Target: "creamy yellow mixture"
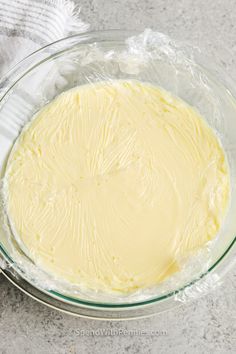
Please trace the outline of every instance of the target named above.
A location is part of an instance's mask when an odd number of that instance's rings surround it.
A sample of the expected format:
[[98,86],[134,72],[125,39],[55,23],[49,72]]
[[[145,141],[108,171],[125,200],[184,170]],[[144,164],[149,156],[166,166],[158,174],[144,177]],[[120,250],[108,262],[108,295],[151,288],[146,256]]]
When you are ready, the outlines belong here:
[[178,270],[178,260],[191,255],[208,241],[215,237],[221,225],[229,197],[229,175],[223,151],[215,135],[195,110],[179,99],[160,89],[144,83],[128,81],[115,81],[83,86],[63,93],[40,111],[21,135],[11,154],[6,170],[7,208],[12,223],[30,257],[39,265],[59,278],[97,290],[127,292],[157,284]]

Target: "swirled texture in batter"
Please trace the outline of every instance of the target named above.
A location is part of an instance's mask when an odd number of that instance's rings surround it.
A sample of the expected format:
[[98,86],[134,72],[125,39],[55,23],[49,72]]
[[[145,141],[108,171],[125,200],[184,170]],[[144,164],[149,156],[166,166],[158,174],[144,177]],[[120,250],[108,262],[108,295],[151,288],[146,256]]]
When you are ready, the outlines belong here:
[[229,175],[223,151],[215,135],[195,110],[177,98],[160,89],[144,83],[128,81],[112,81],[83,86],[63,93],[41,110],[20,137],[9,159],[6,174],[8,196],[7,205],[9,216],[30,257],[38,264],[52,274],[76,284],[81,284],[96,290],[128,292],[157,284],[178,270],[177,258],[188,256],[214,237],[219,229],[227,204],[229,192]]

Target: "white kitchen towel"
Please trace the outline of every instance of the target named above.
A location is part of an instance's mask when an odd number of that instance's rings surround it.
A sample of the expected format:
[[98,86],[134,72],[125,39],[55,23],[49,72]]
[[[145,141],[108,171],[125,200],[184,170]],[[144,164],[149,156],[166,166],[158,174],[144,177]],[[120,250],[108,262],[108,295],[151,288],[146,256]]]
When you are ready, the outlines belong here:
[[0,77],[13,66],[22,59],[29,54],[41,47],[71,34],[85,32],[89,26],[80,20],[79,11],[79,6],[74,4],[72,0],[0,0]]

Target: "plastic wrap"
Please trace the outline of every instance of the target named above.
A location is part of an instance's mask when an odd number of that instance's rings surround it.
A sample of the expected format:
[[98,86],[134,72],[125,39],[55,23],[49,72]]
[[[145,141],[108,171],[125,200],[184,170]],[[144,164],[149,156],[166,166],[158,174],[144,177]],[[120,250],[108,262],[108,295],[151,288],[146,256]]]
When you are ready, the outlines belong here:
[[[235,241],[233,221],[236,207],[234,186],[236,158],[236,143],[234,137],[236,126],[232,121],[235,114],[235,103],[230,91],[225,89],[206,69],[198,64],[200,50],[189,45],[178,43],[163,34],[148,29],[138,35],[129,36],[125,41],[125,35],[113,34],[115,38],[106,38],[102,40],[95,38],[92,42],[89,36],[81,36],[82,40],[71,42],[65,50],[63,41],[55,43],[52,48],[48,47],[41,52],[35,54],[13,70],[1,83],[5,93],[0,104],[0,122],[1,138],[0,143],[3,153],[1,167],[4,187],[4,172],[5,164],[13,143],[22,129],[32,118],[37,111],[59,94],[74,87],[86,84],[93,84],[104,81],[112,83],[115,79],[124,80],[137,80],[161,87],[175,96],[179,97],[198,110],[215,132],[222,144],[229,163],[231,178],[231,202],[223,226],[214,240],[209,242],[200,250],[184,260],[179,260],[180,271],[162,282],[157,286],[128,294],[95,292],[81,286],[72,285],[48,274],[34,264],[20,248],[10,225],[5,203],[6,197],[6,191],[2,186],[1,225],[0,244],[2,248],[2,254],[9,263],[14,274],[18,274],[36,287],[44,291],[67,296],[97,303],[127,304],[142,303],[156,299],[164,299],[171,296],[176,302],[186,302],[204,294],[220,283],[221,276],[216,273],[215,266]],[[214,268],[212,272],[208,270]]]

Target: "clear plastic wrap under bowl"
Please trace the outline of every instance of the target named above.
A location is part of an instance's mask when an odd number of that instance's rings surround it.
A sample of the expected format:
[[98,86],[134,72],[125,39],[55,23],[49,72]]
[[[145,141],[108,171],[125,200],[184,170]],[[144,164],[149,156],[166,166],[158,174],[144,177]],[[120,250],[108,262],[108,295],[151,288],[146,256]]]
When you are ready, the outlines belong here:
[[236,103],[232,86],[220,69],[208,62],[203,61],[204,56],[199,49],[183,44],[177,43],[161,33],[146,30],[143,34],[120,31],[95,32],[72,36],[49,45],[32,54],[17,65],[1,80],[0,121],[0,161],[1,175],[3,179],[6,162],[12,147],[22,129],[37,111],[52,99],[64,91],[79,85],[117,79],[138,80],[162,87],[198,109],[221,141],[230,167],[231,187],[231,198],[225,222],[216,239],[195,255],[190,263],[186,263],[181,272],[154,289],[118,298],[101,294],[90,294],[85,291],[78,292],[73,289],[63,288],[64,284],[55,284],[53,280],[44,274],[23,254],[14,240],[2,200],[1,207],[0,246],[0,255],[4,260],[3,273],[16,285],[33,297],[48,305],[70,313],[86,317],[120,319],[147,316],[167,309],[202,295],[212,289],[222,281],[226,272],[234,263],[235,257],[236,209]]

